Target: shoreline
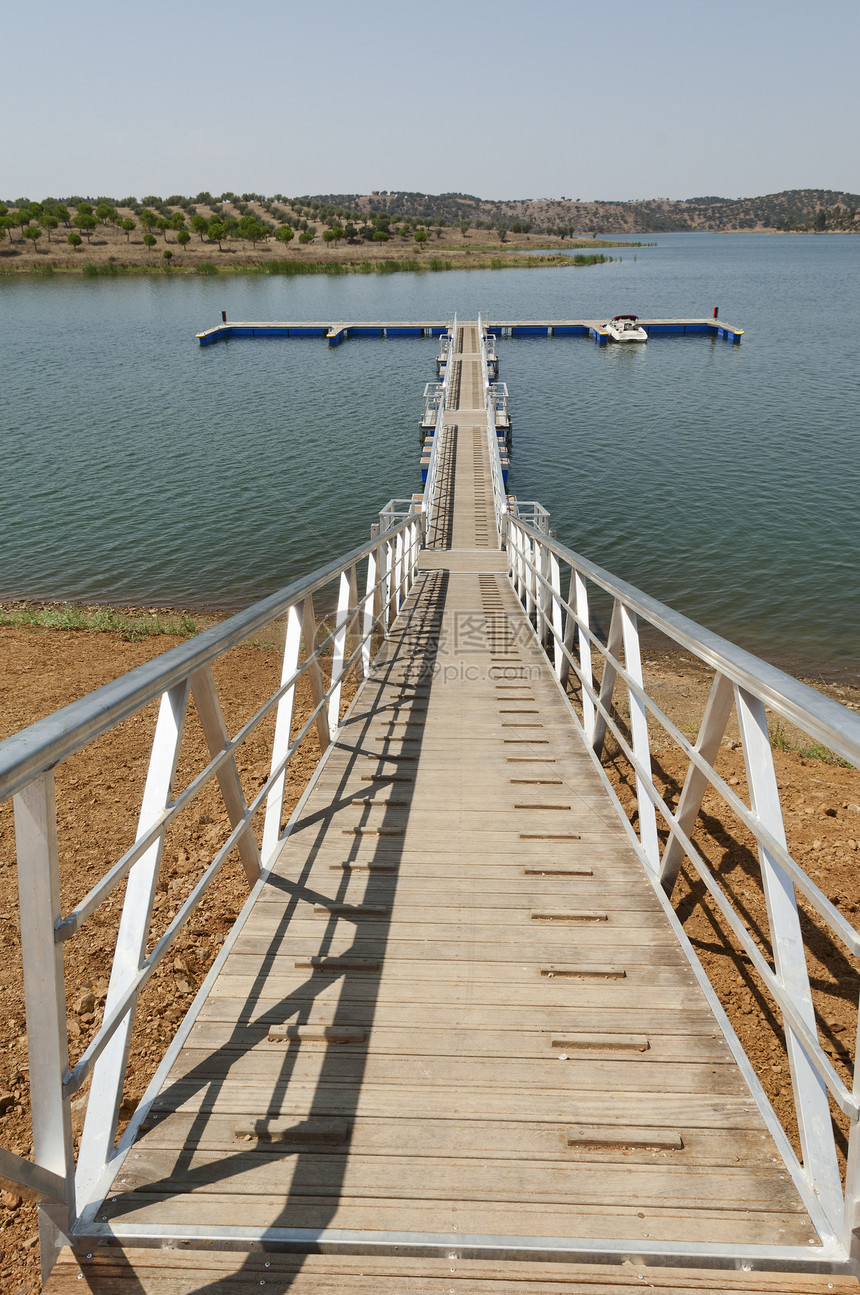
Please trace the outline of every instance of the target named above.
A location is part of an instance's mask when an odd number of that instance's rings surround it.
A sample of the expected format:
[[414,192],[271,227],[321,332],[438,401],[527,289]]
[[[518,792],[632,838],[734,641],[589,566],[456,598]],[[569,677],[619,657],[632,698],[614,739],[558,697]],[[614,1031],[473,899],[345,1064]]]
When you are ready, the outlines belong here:
[[155,275],[173,277],[211,277],[237,275],[272,275],[290,277],[325,275],[415,273],[429,273],[453,271],[566,268],[584,268],[623,259],[601,254],[557,253],[540,254],[515,252],[499,255],[480,254],[469,260],[472,253],[455,260],[449,256],[436,255],[420,260],[383,259],[339,260],[324,261],[271,258],[261,262],[245,261],[223,265],[201,260],[195,265],[135,264],[114,259],[88,260],[79,265],[46,261],[37,263],[33,261],[12,266],[0,265],[0,278],[22,277],[49,278],[64,276],[87,278],[144,277]]
[[147,247],[139,236],[126,239],[122,231],[105,224],[93,231],[90,240],[74,250],[63,241],[61,229],[37,248],[20,237],[0,243],[0,278],[30,275],[37,278],[68,274],[82,277],[156,275],[280,274],[300,275],[364,273],[429,272],[458,269],[555,268],[608,262],[617,259],[604,253],[619,248],[641,248],[647,244],[630,238],[561,237],[509,232],[498,243],[447,228],[442,236],[430,236],[421,244],[393,237],[384,242],[312,243],[301,248],[266,239],[255,245],[225,236],[222,244],[196,237],[182,245],[176,242],[176,231],[165,231],[154,246]]
[[[0,598],[0,632],[12,628],[72,633],[84,632],[113,634],[131,641],[162,635],[183,638],[189,638],[225,621],[260,599],[254,598],[238,603],[193,602],[182,606],[156,600],[145,604],[118,600],[108,602],[15,598]],[[791,656],[787,650],[766,655],[752,652],[757,658],[844,704],[844,695],[849,695],[851,708],[860,711],[860,667],[836,662],[824,663]],[[643,625],[640,642],[643,656],[686,663],[698,673],[704,666],[693,654],[676,645],[657,630]]]

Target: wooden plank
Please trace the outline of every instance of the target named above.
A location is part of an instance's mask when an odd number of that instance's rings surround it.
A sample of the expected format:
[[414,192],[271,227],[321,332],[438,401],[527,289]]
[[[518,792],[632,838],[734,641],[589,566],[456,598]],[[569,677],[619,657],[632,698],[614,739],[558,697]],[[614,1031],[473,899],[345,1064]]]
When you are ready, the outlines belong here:
[[[406,1115],[388,1118],[364,1116],[342,1121],[348,1132],[350,1146],[372,1155],[446,1156],[450,1155],[539,1160],[554,1159],[566,1163],[578,1163],[582,1158],[594,1158],[594,1146],[587,1150],[570,1141],[571,1123],[510,1120],[436,1118],[431,1123],[419,1115]],[[727,1156],[733,1165],[760,1166],[762,1162],[762,1135],[758,1130],[697,1128],[683,1125],[678,1129],[683,1140],[684,1164],[712,1165],[725,1163]],[[252,1135],[237,1132],[240,1119],[229,1115],[199,1113],[193,1116],[179,1113],[154,1116],[138,1146],[167,1150],[183,1150],[194,1129],[194,1119],[206,1120],[206,1146],[213,1151],[234,1151],[236,1142]],[[600,1149],[600,1162],[627,1164],[632,1160],[648,1163],[663,1153],[647,1147],[617,1146],[607,1141]],[[322,1117],[313,1116],[304,1121],[292,1116],[257,1117],[257,1123],[297,1129]],[[775,1155],[767,1161],[771,1167],[781,1163]]]
[[645,1163],[577,1162],[575,1174],[567,1163],[497,1159],[478,1160],[454,1156],[372,1156],[333,1146],[323,1154],[313,1151],[290,1157],[282,1154],[280,1143],[262,1143],[252,1152],[236,1146],[227,1177],[210,1172],[224,1160],[218,1152],[199,1152],[189,1156],[152,1149],[145,1159],[125,1161],[119,1181],[127,1193],[176,1191],[182,1194],[273,1196],[281,1191],[282,1198],[323,1197],[360,1200],[483,1203],[622,1208],[632,1200],[647,1200],[657,1209],[736,1211],[742,1209],[784,1212],[782,1184],[777,1171],[686,1165],[678,1134],[658,1128],[571,1128],[568,1138],[617,1138],[613,1145],[643,1143],[678,1153]]
[[[547,1049],[546,1058],[519,1058],[515,1061],[497,1057],[400,1055],[352,1050],[342,1045],[319,1047],[301,1045],[289,1049],[290,1083],[311,1085],[323,1081],[348,1087],[395,1086],[409,1080],[412,1084],[411,1104],[418,1105],[429,1087],[440,1093],[450,1089],[456,1101],[456,1089],[470,1087],[501,1098],[525,1091],[565,1094],[597,1092],[624,1094],[634,1091],[646,1099],[666,1092],[740,1096],[745,1089],[735,1067],[714,1061],[684,1063],[632,1060],[622,1057],[573,1057],[563,1063]],[[274,1090],[283,1080],[286,1046],[243,1053],[210,1053],[186,1048],[171,1072],[172,1083],[194,1074],[209,1081],[222,1079],[271,1085]]]
[[524,1295],[538,1291],[543,1295],[627,1295],[642,1288],[657,1295],[850,1295],[857,1295],[858,1285],[854,1276],[823,1273],[754,1272],[726,1269],[672,1268],[625,1262],[614,1264],[507,1262],[463,1259],[331,1254],[301,1255],[274,1252],[242,1254],[210,1248],[204,1251],[141,1249],[101,1245],[62,1250],[45,1295],[80,1295],[81,1288],[102,1295],[125,1295],[126,1290],[137,1295],[189,1295],[207,1287],[224,1293],[260,1290],[260,1282],[301,1295],[402,1295],[449,1295],[454,1286],[458,1295]]
[[393,1200],[333,1199],[326,1197],[285,1200],[284,1193],[246,1195],[208,1192],[203,1188],[166,1197],[162,1194],[128,1193],[105,1203],[101,1210],[108,1222],[156,1228],[166,1212],[173,1227],[222,1227],[234,1224],[236,1217],[253,1218],[262,1228],[282,1227],[404,1232],[472,1232],[480,1235],[611,1238],[621,1235],[635,1240],[648,1234],[649,1240],[752,1245],[760,1244],[763,1233],[786,1245],[807,1246],[814,1235],[807,1222],[794,1212],[763,1209],[727,1201],[720,1210],[691,1201],[674,1207],[642,1199],[621,1207],[604,1203],[592,1207],[542,1202],[443,1203],[404,1197]]
[[[415,1116],[414,1088],[405,1076],[387,1086],[363,1085],[359,1092],[323,1079],[310,1085],[295,1083],[287,1094],[282,1083],[274,1091],[266,1080],[227,1078],[215,1086],[202,1078],[174,1078],[152,1105],[156,1115],[174,1111],[243,1114],[265,1110],[269,1116],[293,1114],[303,1118],[312,1107],[317,1114],[354,1116],[360,1114],[394,1119],[397,1114]],[[761,1134],[763,1154],[776,1155],[752,1097],[742,1092],[737,1094],[663,1092],[645,1095],[632,1088],[622,1094],[626,1122],[636,1121],[648,1125],[666,1124],[671,1127],[736,1128],[751,1129]],[[456,1092],[422,1088],[420,1110],[423,1119],[454,1118],[523,1119],[523,1094],[517,1091],[463,1086]],[[536,1120],[569,1123],[574,1112],[582,1122],[611,1123],[617,1114],[619,1092],[571,1090],[563,1092],[540,1089],[529,1094],[529,1115]]]

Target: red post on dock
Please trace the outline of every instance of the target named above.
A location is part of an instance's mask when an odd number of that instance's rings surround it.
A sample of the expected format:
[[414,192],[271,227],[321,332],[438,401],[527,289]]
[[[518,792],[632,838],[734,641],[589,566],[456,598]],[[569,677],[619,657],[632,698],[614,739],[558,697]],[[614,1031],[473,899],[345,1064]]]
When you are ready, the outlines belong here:
[[[227,322],[227,315],[226,310],[222,310],[221,315],[222,313],[222,322],[225,323]],[[716,310],[715,312],[715,317],[716,315]]]
[[718,318],[718,307],[715,306],[713,312],[713,317],[714,319]]

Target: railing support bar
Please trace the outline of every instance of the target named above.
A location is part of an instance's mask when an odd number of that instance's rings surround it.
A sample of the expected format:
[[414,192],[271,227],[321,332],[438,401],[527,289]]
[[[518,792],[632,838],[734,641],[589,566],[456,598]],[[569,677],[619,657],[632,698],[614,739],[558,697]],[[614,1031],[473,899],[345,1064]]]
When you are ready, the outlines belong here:
[[[622,638],[621,600],[616,599],[613,606],[606,651],[613,657],[617,659],[620,653]],[[611,704],[617,673],[610,660],[604,659],[603,671],[598,700],[601,707],[608,710]],[[599,759],[602,755],[607,731],[606,718],[598,711],[595,718],[592,747]]]
[[[723,675],[718,673],[714,679],[694,749],[713,766],[723,736],[734,699],[732,683]],[[710,784],[704,773],[695,764],[690,763],[676,812],[676,821],[681,830],[689,837],[700,808],[704,794]],[[678,837],[671,834],[661,858],[660,881],[667,895],[671,896],[684,856],[684,849]]]
[[[229,744],[229,736],[210,666],[206,666],[194,673],[190,679],[193,698],[210,755],[213,759]],[[244,820],[247,805],[234,754],[220,766],[216,775],[232,829]],[[252,885],[262,872],[260,854],[251,824],[247,823],[236,843],[247,881]]]

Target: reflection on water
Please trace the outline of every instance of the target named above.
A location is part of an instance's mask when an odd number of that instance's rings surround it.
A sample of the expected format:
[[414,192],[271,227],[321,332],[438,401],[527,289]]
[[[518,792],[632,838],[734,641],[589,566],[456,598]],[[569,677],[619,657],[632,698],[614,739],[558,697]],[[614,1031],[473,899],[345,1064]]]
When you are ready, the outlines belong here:
[[514,435],[511,489],[546,504],[562,541],[755,652],[825,669],[855,661],[860,614],[854,593],[858,540],[857,371],[845,339],[858,332],[857,241],[850,236],[658,235],[656,248],[622,250],[622,262],[586,269],[287,279],[276,278],[0,281],[0,325],[5,373],[0,405],[5,443],[0,594],[14,596],[230,606],[251,601],[365,538],[378,505],[418,488],[418,422],[423,384],[434,376],[435,341],[359,339],[331,350],[320,340],[239,341],[199,350],[193,333],[221,318],[272,319],[444,318],[489,309],[496,318],[606,317],[624,311],[659,317],[719,314],[747,330],[740,348],[701,337],[651,339],[646,347],[598,348],[585,338],[519,339],[499,342],[501,377],[511,388]]

